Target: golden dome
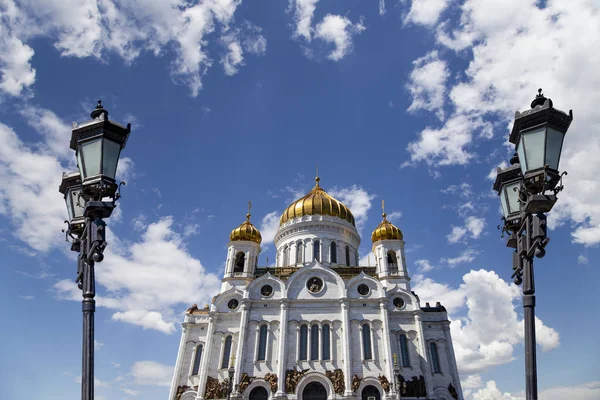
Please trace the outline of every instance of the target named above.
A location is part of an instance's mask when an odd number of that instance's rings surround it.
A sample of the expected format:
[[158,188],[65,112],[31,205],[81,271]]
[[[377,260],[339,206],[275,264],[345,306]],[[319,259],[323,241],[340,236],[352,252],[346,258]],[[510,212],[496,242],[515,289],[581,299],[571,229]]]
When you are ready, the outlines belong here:
[[403,240],[403,235],[399,228],[387,221],[385,212],[382,214],[383,220],[376,229],[372,232],[372,242],[374,243],[381,240]]
[[317,177],[315,186],[308,194],[292,203],[283,213],[280,219],[280,225],[292,219],[308,215],[328,215],[337,217],[346,220],[355,226],[355,219],[348,207],[325,192],[319,185],[320,178]]
[[230,235],[230,241],[252,241],[259,244],[262,242],[262,237],[258,229],[250,222],[250,217],[251,215],[249,211],[246,216],[247,220],[245,221],[239,226],[232,231]]

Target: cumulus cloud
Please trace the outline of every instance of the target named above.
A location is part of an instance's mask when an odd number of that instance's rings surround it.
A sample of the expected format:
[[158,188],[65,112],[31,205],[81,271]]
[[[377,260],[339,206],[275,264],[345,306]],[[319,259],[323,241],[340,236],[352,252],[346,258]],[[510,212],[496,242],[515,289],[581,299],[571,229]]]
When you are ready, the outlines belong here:
[[[507,363],[514,359],[514,346],[523,342],[522,323],[516,311],[521,295],[518,287],[501,279],[495,272],[482,269],[477,271],[473,270],[463,276],[463,283],[456,289],[428,278],[420,278],[413,288],[423,301],[441,301],[446,307],[452,320],[451,331],[459,372],[471,387],[476,387],[481,381],[477,375],[491,367]],[[541,320],[536,320],[537,343],[547,350],[554,348],[559,345],[559,335],[555,330],[544,325]],[[460,316],[465,308],[467,316]]]
[[[315,38],[335,47],[326,57],[333,61],[338,61],[344,58],[352,49],[352,39],[354,35],[359,34],[366,29],[362,16],[358,23],[353,23],[348,17],[334,14],[327,14],[317,25],[313,27],[313,18],[318,0],[290,0],[289,9],[294,11],[294,30],[293,37],[302,39],[308,44]],[[305,54],[312,58],[313,51],[309,48],[305,48]]]
[[430,27],[434,25],[438,20],[443,11],[445,10],[450,2],[449,0],[411,0],[411,7],[405,18],[404,22],[409,23],[410,22]]
[[[112,319],[140,326],[146,329],[154,329],[168,334],[175,331],[175,324],[178,317],[175,313],[175,307],[183,304],[209,302],[211,297],[218,292],[220,280],[218,276],[207,272],[200,262],[189,254],[182,237],[173,228],[173,218],[165,217],[147,225],[138,240],[125,245],[109,231],[111,245],[105,250],[106,258],[96,273],[97,283],[106,290],[97,299],[99,306],[115,310]],[[74,284],[68,280],[62,280],[53,286],[61,298],[76,299],[80,297]]]
[[414,67],[410,74],[407,86],[412,98],[412,102],[408,109],[409,112],[415,112],[422,109],[427,111],[434,112],[440,120],[444,120],[444,112],[443,107],[446,88],[445,85],[450,73],[445,61],[439,59],[438,52],[434,50],[413,62]]
[[11,0],[4,0],[0,8],[0,70],[0,90],[16,97],[35,82],[35,69],[30,65],[34,52],[26,43],[36,37],[49,37],[63,56],[81,58],[95,58],[104,63],[109,54],[116,54],[129,65],[144,52],[149,52],[157,56],[172,52],[171,75],[174,80],[188,86],[193,97],[202,89],[202,78],[214,63],[207,49],[211,34],[217,31],[226,39],[221,41],[226,53],[222,62],[226,74],[233,75],[243,63],[242,49],[248,53],[256,55],[264,54],[266,40],[259,32],[259,28],[249,29],[233,27],[235,13],[242,1],[236,0],[216,0],[183,3],[177,0],[167,0],[148,4],[133,0],[116,2],[112,0],[52,0],[41,2],[24,1],[18,4]]
[[469,248],[461,252],[458,257],[450,258],[442,258],[441,261],[447,264],[451,267],[455,267],[459,264],[465,263],[469,263],[473,261],[479,253],[478,251]]
[[485,220],[486,219],[472,216],[468,216],[465,220],[464,226],[452,226],[452,230],[447,236],[448,243],[457,243],[462,241],[468,233],[470,238],[474,239],[478,239],[481,235],[486,224]]
[[[441,126],[427,126],[408,147],[412,163],[423,161],[431,166],[464,165],[475,159],[474,149],[479,143],[494,137],[494,126],[499,127],[497,135],[507,136],[514,117],[514,111],[527,109],[538,87],[542,86],[547,96],[551,97],[558,108],[574,110],[575,119],[565,140],[560,169],[570,172],[565,181],[565,188],[548,221],[551,228],[570,220],[575,223],[572,234],[573,242],[588,246],[600,243],[600,189],[595,174],[600,167],[600,139],[595,133],[600,127],[600,116],[594,109],[600,98],[600,91],[594,89],[600,86],[600,53],[596,51],[600,36],[600,7],[595,0],[575,0],[568,3],[555,1],[544,3],[543,7],[534,1],[507,0],[502,2],[467,0],[460,5],[457,17],[434,25],[436,47],[458,52],[470,58],[469,63],[464,67],[458,64],[451,72],[458,80],[446,83],[447,99],[454,112]],[[571,47],[565,43],[577,43]],[[540,68],[529,68],[535,64]],[[492,120],[499,122],[493,126]]]
[[429,260],[425,259],[420,259],[415,261],[416,266],[417,264],[418,269],[418,273],[423,273],[428,272],[436,268],[436,267],[429,262]]
[[135,384],[142,386],[146,386],[148,385],[170,387],[174,367],[153,361],[144,360],[135,362],[131,368],[130,373]]
[[266,244],[273,242],[276,232],[279,227],[279,223],[281,214],[279,211],[274,211],[265,215],[261,221],[260,230],[263,241],[261,242]]
[[352,185],[351,187],[339,188],[334,187],[329,193],[334,197],[346,205],[351,211],[355,218],[357,230],[360,232],[364,226],[368,218],[367,214],[372,205],[372,202],[376,196],[367,192],[367,190],[357,185]]

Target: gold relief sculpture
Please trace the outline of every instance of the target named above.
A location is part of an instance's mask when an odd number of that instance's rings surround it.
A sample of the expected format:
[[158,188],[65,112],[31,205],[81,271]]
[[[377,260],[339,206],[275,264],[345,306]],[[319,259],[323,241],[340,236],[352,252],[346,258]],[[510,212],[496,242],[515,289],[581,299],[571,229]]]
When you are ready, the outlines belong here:
[[362,380],[363,379],[357,376],[359,375],[355,374],[354,373],[352,380],[352,391],[355,392],[356,392]]
[[390,388],[390,384],[388,380],[385,375],[379,375],[378,378],[379,381],[381,386],[386,393],[389,393]]
[[343,371],[340,369],[336,369],[333,371],[325,371],[326,375],[331,382],[332,382],[334,390],[334,392],[338,394],[343,395],[345,388]]
[[401,396],[408,397],[426,397],[426,390],[425,381],[423,376],[418,376],[420,377],[413,376],[410,381],[405,381],[402,375],[399,375],[400,391]]
[[194,303],[192,306],[187,309],[186,314],[191,314],[195,311],[199,309],[198,308],[197,304]]
[[179,386],[175,395],[175,400],[180,400],[182,395],[186,390],[190,389],[190,386],[182,385],[180,386]]
[[295,393],[298,382],[300,379],[309,369],[299,370],[295,369],[289,369],[286,371],[285,386],[286,393]]
[[278,376],[272,373],[267,373],[264,378],[269,384],[272,392],[274,393],[277,391],[278,383]]
[[227,379],[220,383],[218,379],[208,376],[207,379],[205,391],[205,399],[209,400],[216,399],[220,399],[225,398],[227,393],[228,389],[229,380]]
[[240,382],[238,386],[238,389],[240,393],[243,393],[249,385],[255,378],[256,377],[250,377],[247,373],[243,373],[241,377]]

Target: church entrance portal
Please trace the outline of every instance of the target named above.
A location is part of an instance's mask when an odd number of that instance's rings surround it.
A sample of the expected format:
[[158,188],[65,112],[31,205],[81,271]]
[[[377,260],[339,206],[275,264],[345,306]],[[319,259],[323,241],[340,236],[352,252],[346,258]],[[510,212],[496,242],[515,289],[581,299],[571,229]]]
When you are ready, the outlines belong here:
[[310,382],[304,389],[302,393],[302,400],[327,400],[327,392],[325,388],[321,383],[317,382]]
[[378,389],[374,386],[372,385],[367,385],[362,391],[362,400],[381,400],[380,397],[380,393]]
[[249,400],[267,400],[269,395],[268,394],[267,390],[263,387],[258,386],[260,387],[256,387],[250,392],[249,396]]

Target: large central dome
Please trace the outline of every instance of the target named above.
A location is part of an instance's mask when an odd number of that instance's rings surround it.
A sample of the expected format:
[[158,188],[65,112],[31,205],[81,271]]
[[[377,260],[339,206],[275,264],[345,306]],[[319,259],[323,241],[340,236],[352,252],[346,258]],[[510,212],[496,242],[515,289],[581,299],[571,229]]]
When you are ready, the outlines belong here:
[[355,219],[348,207],[325,192],[319,185],[320,178],[317,177],[315,186],[308,194],[292,203],[283,213],[280,219],[280,226],[289,220],[300,217],[310,215],[327,215],[337,217],[347,221],[355,226]]

